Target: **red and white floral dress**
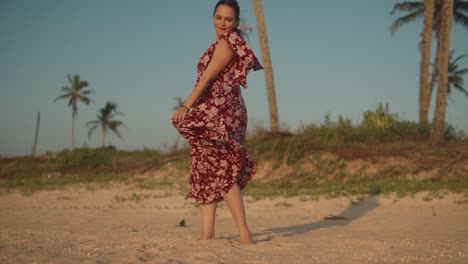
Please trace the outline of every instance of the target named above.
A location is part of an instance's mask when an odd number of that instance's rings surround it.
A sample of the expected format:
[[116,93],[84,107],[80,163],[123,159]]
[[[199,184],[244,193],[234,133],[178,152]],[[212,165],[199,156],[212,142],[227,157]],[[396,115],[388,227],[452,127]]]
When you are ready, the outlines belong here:
[[190,181],[191,189],[185,198],[193,198],[200,204],[207,204],[223,200],[223,196],[230,190],[236,182],[242,190],[254,175],[256,168],[255,162],[249,152],[241,145],[245,137],[247,125],[247,111],[241,93],[240,85],[247,89],[247,74],[251,69],[262,70],[262,66],[245,40],[238,33],[230,31],[223,34],[204,52],[199,61],[197,67],[198,73],[196,82],[198,82],[211,60],[216,46],[221,39],[225,39],[233,50],[235,54],[228,65],[205,90],[182,121],[172,121],[174,126],[184,138],[188,141],[192,148],[189,161],[190,169]]

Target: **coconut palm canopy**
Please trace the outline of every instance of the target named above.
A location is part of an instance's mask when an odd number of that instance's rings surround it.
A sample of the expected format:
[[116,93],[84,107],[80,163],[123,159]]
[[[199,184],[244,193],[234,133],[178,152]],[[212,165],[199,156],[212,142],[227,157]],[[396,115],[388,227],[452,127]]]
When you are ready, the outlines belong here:
[[[391,32],[392,34],[398,31],[401,26],[422,17],[424,14],[424,1],[413,1],[411,2],[404,2],[395,4],[391,12],[392,15],[398,12],[406,12],[407,14],[395,20],[391,27]],[[454,0],[454,11],[453,18],[455,23],[463,26],[468,29],[468,1]],[[441,19],[441,4],[440,0],[436,0],[434,8],[434,17],[433,30],[438,32],[438,25],[440,25]]]
[[459,61],[468,56],[468,54],[461,55],[455,58],[454,57],[454,51],[451,51],[449,59],[450,62],[449,65],[448,90],[448,93],[451,94],[453,89],[455,89],[461,92],[467,96],[468,96],[468,90],[463,87],[464,83],[463,76],[464,75],[468,73],[468,68],[464,68],[460,69]]
[[78,112],[77,103],[82,102],[89,105],[92,101],[88,96],[90,94],[95,92],[93,90],[89,90],[83,89],[89,86],[89,82],[80,79],[80,76],[76,74],[72,78],[70,74],[68,74],[66,79],[70,82],[70,86],[63,86],[61,89],[63,94],[55,98],[54,102],[61,99],[68,99],[68,106],[72,107],[73,115],[77,116]]
[[119,138],[123,140],[123,139],[118,129],[121,126],[125,126],[123,122],[114,118],[119,115],[123,115],[124,113],[117,111],[117,104],[112,102],[106,102],[105,106],[99,110],[101,114],[97,115],[97,120],[87,122],[88,132],[88,138],[91,137],[96,128],[101,127],[102,137],[102,145],[105,146],[105,139],[107,134],[111,131],[115,133]]

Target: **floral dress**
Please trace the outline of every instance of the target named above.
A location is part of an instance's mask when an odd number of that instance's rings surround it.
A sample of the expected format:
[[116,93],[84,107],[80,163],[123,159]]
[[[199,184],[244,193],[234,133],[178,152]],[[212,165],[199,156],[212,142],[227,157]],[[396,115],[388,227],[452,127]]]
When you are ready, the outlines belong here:
[[222,201],[224,196],[236,182],[242,190],[255,173],[256,165],[250,153],[241,145],[245,137],[247,125],[247,111],[241,93],[240,85],[247,89],[246,76],[251,69],[262,70],[262,66],[245,40],[236,33],[231,31],[223,34],[204,52],[199,61],[197,67],[198,73],[196,82],[198,82],[211,60],[216,46],[221,39],[225,39],[234,51],[234,56],[227,66],[205,90],[193,105],[191,110],[181,122],[172,121],[174,126],[184,138],[188,141],[192,148],[189,161],[190,169],[190,191],[185,198],[193,198],[200,204],[207,204]]

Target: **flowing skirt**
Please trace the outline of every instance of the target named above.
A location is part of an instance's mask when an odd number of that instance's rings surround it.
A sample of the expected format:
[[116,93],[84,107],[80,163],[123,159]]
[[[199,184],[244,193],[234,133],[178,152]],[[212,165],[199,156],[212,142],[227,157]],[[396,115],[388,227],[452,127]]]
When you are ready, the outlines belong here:
[[223,200],[223,196],[236,184],[243,190],[254,175],[256,168],[255,162],[249,152],[242,146],[245,136],[247,125],[247,111],[241,94],[240,87],[225,87],[220,85],[210,87],[198,100],[183,120],[179,122],[173,120],[173,125],[192,147],[189,163],[190,167],[190,181],[191,189],[185,198],[193,198],[200,204],[207,204]]

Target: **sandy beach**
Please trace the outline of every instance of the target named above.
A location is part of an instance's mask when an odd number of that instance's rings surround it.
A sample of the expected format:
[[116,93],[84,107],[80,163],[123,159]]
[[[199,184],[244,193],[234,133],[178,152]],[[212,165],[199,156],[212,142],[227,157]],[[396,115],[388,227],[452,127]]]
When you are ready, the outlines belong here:
[[[441,199],[424,201],[422,192],[413,197],[369,196],[359,201],[344,197],[340,198],[311,200],[301,197],[254,200],[250,197],[245,197],[245,201],[249,224],[257,245],[239,246],[235,223],[222,202],[218,207],[216,225],[216,241],[196,241],[200,233],[198,208],[193,202],[186,200],[180,195],[115,186],[111,188],[98,190],[74,189],[51,191],[43,191],[27,196],[17,193],[0,196],[0,263],[247,263],[450,263],[468,263],[468,205],[462,195],[448,194]],[[324,220],[329,215],[345,217],[337,220]],[[184,218],[186,223],[185,228],[178,225]]]

